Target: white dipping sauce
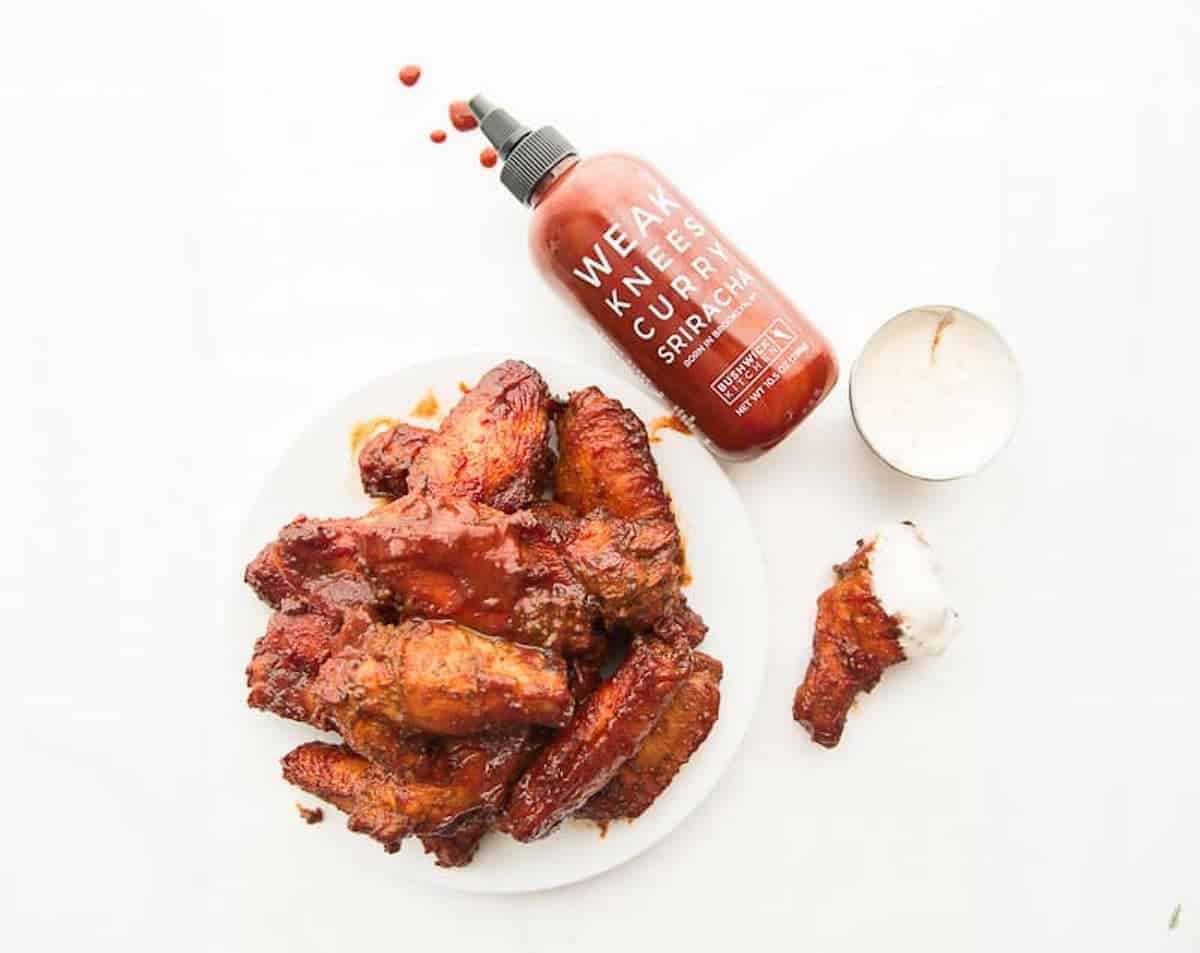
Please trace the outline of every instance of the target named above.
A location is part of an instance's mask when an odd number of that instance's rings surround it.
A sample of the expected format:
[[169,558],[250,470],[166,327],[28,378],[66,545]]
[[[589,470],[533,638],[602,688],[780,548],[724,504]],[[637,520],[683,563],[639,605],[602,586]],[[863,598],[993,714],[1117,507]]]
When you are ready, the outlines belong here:
[[884,325],[868,342],[851,373],[850,400],[855,421],[864,439],[881,458],[903,473],[929,480],[953,479],[977,471],[1002,449],[1014,432],[1020,413],[1022,384],[1020,371],[1009,347],[992,326],[968,312],[948,307],[925,307],[904,312]]
[[899,642],[907,659],[941,654],[958,632],[958,615],[950,606],[943,588],[938,565],[929,544],[912,523],[887,525],[874,536],[867,558],[872,577],[872,590],[884,611],[896,620],[900,629]]

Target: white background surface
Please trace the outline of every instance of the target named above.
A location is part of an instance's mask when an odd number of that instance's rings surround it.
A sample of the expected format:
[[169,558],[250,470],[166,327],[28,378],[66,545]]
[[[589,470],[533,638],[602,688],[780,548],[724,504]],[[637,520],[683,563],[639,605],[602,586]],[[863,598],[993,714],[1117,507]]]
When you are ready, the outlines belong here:
[[[17,949],[353,950],[392,949],[970,949],[1196,950],[1200,945],[1200,765],[1196,744],[1200,601],[1195,272],[1200,207],[1200,9],[1177,3],[561,4],[515,11],[453,4],[26,4],[0,15],[0,395],[5,431],[0,599],[8,650],[0,898],[6,939]],[[844,385],[790,441],[760,462],[731,468],[768,558],[772,595],[771,668],[747,742],[716,794],[671,838],[630,865],[581,886],[523,898],[476,898],[303,864],[306,830],[282,781],[272,804],[247,800],[220,730],[243,690],[224,647],[254,637],[223,625],[223,597],[248,555],[232,543],[266,472],[311,418],[363,382],[410,360],[471,348],[556,352],[616,368],[615,358],[542,286],[525,259],[524,213],[475,162],[479,140],[426,141],[447,100],[480,87],[533,122],[554,121],[584,149],[625,148],[653,159],[829,332],[847,364],[876,325],[906,306],[935,301],[965,305],[1001,325],[1025,365],[1027,414],[1013,446],[991,470],[968,482],[932,488],[903,481],[870,458],[849,426]],[[814,598],[861,533],[899,516],[918,519],[939,545],[965,620],[964,638],[942,659],[893,671],[858,708],[837,751],[816,748],[790,720],[790,698],[807,659]],[[418,88],[401,88],[393,70],[415,59],[427,72]],[[348,859],[370,847],[345,834]]]

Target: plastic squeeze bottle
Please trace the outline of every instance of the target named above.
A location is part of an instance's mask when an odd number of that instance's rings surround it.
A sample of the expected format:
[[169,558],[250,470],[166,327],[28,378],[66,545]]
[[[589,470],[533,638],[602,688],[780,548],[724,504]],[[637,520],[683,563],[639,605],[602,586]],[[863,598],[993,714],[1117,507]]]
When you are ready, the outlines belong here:
[[828,341],[808,320],[660,171],[637,157],[615,152],[580,158],[573,146],[554,128],[529,129],[483,96],[474,96],[469,106],[504,163],[499,179],[516,198],[533,209],[529,240],[534,261],[548,281],[590,316],[645,382],[672,404],[673,410],[718,456],[751,460],[780,442],[814,410],[836,384],[839,366]]

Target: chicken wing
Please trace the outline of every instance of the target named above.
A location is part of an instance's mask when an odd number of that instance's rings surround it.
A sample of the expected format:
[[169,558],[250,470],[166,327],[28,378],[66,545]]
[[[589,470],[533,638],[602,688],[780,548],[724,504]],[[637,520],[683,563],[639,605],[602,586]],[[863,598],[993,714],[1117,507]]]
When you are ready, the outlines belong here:
[[835,567],[837,581],[819,597],[812,656],[804,680],[794,696],[793,717],[810,731],[814,741],[826,747],[835,747],[841,737],[847,714],[857,693],[870,691],[878,682],[885,668],[903,660],[905,656],[898,640],[898,625],[884,610],[873,592],[868,556],[871,547],[861,544],[849,561]]
[[539,649],[481,635],[454,623],[410,620],[396,626],[376,625],[361,641],[346,646],[325,662],[312,686],[324,712],[352,746],[355,727],[360,720],[382,722],[403,733],[427,732],[447,736],[464,736],[516,725],[563,726],[574,709],[563,658]]
[[327,660],[341,647],[354,642],[378,619],[367,608],[349,611],[339,619],[313,612],[273,612],[265,634],[256,642],[251,660],[246,670],[249,693],[247,701],[250,707],[273,711],[283,717],[313,724],[320,728],[331,730],[317,696],[311,690],[311,683]]
[[720,683],[724,669],[716,659],[699,652],[692,654],[692,670],[655,726],[638,748],[637,753],[624,764],[612,780],[583,806],[577,816],[604,823],[620,818],[635,818],[641,815],[670,784],[680,769],[707,738],[718,717],[720,702]]
[[400,423],[377,434],[365,443],[359,453],[358,462],[363,489],[370,497],[399,498],[408,492],[409,473],[418,455],[435,435],[435,431],[406,424]]
[[[325,579],[333,572],[358,573],[371,581],[376,599],[407,616],[452,619],[487,633],[572,654],[595,653],[597,640],[594,625],[597,619],[643,631],[664,619],[678,604],[679,570],[672,527],[662,521],[635,522],[606,518],[551,517],[540,511],[506,515],[482,504],[412,494],[356,519],[322,520],[299,519],[283,529],[272,551],[274,563],[284,566],[302,588],[306,580]],[[248,570],[247,578],[263,598],[276,605],[277,587],[257,585],[262,575]]]
[[646,428],[639,417],[594,386],[572,393],[556,419],[560,455],[555,470],[554,499],[579,515],[606,515],[637,524],[656,536],[663,557],[673,559],[679,571],[661,582],[672,590],[654,621],[655,633],[661,638],[672,638],[681,634],[695,647],[707,634],[707,625],[688,605],[682,591],[683,543],[669,496],[663,484],[649,444]]
[[481,842],[486,835],[493,830],[495,822],[495,811],[480,809],[469,814],[454,823],[450,832],[420,836],[425,852],[434,854],[437,866],[450,868],[466,866],[473,860]]
[[[416,834],[457,837],[466,833],[466,827],[455,830],[456,823],[468,818],[492,815],[501,807],[513,780],[527,764],[531,749],[528,730],[513,734],[484,736],[447,742],[421,775],[404,777],[394,775],[347,748],[315,741],[299,746],[282,759],[284,779],[349,814],[348,828],[379,840],[389,852],[397,850],[405,837]],[[460,857],[468,847],[462,842],[442,848]]]
[[852,558],[836,568],[837,582],[819,597],[812,658],[794,700],[793,717],[811,732],[813,740],[827,747],[834,747],[841,737],[847,713],[857,693],[873,690],[886,667],[911,657],[939,655],[958,632],[958,614],[952,608],[942,584],[938,563],[926,539],[911,522],[887,524],[866,542],[860,540]]
[[274,608],[290,613],[312,611],[337,620],[345,608],[368,605],[375,602],[375,593],[369,581],[357,568],[352,542],[344,539],[339,541],[329,540],[323,552],[324,561],[320,572],[304,573],[286,560],[276,541],[264,547],[247,566],[243,578],[262,600]]
[[316,723],[315,701],[307,685],[334,651],[360,637],[367,628],[385,617],[369,581],[344,558],[332,558],[327,574],[305,577],[283,561],[277,545],[266,546],[246,570],[246,579],[268,601],[279,610],[272,615],[265,634],[256,643],[246,672],[250,693],[248,702],[252,707],[269,709],[289,718]]
[[[600,516],[591,516],[567,522],[559,520],[549,533],[535,514],[535,524],[525,529],[523,537],[527,545],[539,535],[558,553],[555,567],[564,567],[569,578],[577,583],[595,605],[595,617],[611,626],[623,626],[635,631],[650,629],[674,611],[679,591],[680,571],[677,556],[677,533],[672,525],[662,521],[637,522]],[[539,570],[548,564],[531,561]]]
[[499,827],[521,842],[530,841],[546,836],[613,778],[654,727],[690,671],[691,661],[688,643],[636,639],[624,661],[612,677],[585,700],[570,723],[548,743],[516,785]]
[[559,454],[554,481],[554,498],[580,515],[586,515],[596,511],[627,520],[663,520],[675,522],[669,497],[663,485],[651,451],[645,426],[638,416],[594,386],[572,393],[556,420]]
[[412,490],[482,502],[504,512],[515,512],[540,497],[548,469],[551,401],[548,389],[540,374],[526,363],[509,360],[488,371],[448,414],[434,436],[419,450],[407,473],[406,485]]

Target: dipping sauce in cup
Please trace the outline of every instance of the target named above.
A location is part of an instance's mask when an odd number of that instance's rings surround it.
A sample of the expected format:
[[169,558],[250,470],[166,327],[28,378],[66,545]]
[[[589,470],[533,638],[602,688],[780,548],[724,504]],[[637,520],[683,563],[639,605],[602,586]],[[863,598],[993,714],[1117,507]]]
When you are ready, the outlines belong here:
[[850,409],[859,432],[870,448],[886,463],[909,476],[932,481],[952,480],[978,471],[1000,452],[1014,433],[1022,406],[1022,375],[1012,351],[993,326],[968,311],[946,306],[928,306],[905,311],[888,322],[871,337],[850,373]]

